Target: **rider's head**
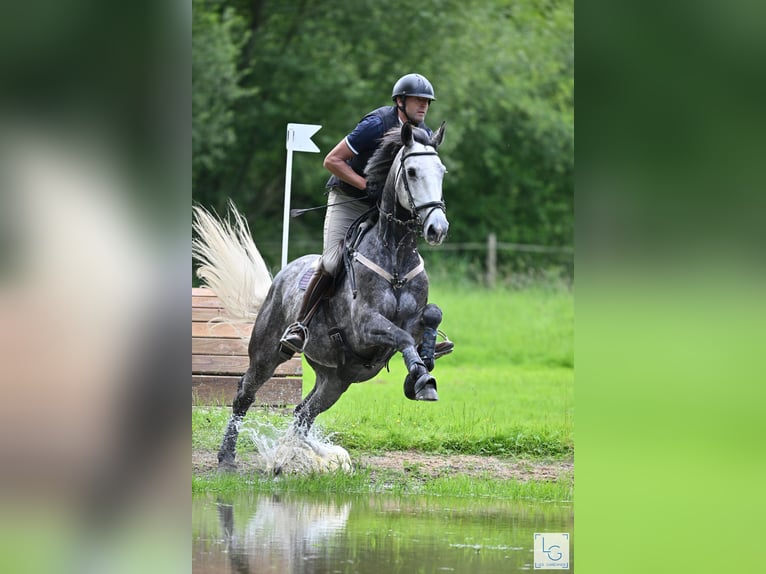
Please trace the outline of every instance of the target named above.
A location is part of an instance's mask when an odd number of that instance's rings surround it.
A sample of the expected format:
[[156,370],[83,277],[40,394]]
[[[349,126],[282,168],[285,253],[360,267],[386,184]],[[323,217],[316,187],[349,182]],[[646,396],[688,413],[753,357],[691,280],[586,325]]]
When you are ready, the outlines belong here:
[[428,79],[421,75],[415,73],[411,73],[401,77],[394,86],[392,92],[392,98],[404,120],[408,121],[416,125],[423,121],[428,110],[431,101],[436,99],[433,88]]

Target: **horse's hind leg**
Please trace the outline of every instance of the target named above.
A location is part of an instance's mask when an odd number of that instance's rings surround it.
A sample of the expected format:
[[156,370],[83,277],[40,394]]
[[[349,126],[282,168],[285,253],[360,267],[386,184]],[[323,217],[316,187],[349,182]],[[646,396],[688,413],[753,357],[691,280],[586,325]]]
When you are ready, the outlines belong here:
[[336,376],[327,375],[316,369],[316,381],[313,389],[299,405],[295,409],[294,413],[295,419],[294,423],[298,431],[304,434],[308,432],[318,415],[327,410],[335,404],[340,397],[350,386],[350,382],[344,382]]
[[275,353],[268,363],[261,361],[251,361],[247,370],[238,383],[238,390],[232,405],[232,415],[228,423],[218,454],[219,470],[229,471],[236,469],[235,459],[236,451],[236,445],[241,424],[248,410],[253,403],[256,392],[273,374],[279,361]]
[[249,368],[239,380],[237,394],[233,402],[232,409],[232,415],[229,420],[218,454],[219,470],[224,470],[228,471],[236,469],[235,458],[236,445],[241,424],[247,411],[254,400],[255,390],[251,394],[245,390],[254,387],[252,383],[254,376],[254,371]]

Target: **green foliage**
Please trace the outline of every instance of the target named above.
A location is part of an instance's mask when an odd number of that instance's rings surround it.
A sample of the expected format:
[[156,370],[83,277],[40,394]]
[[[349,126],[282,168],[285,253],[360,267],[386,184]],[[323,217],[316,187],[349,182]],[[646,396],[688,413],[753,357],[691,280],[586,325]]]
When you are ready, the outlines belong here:
[[[329,174],[321,167],[321,159],[367,111],[390,102],[390,90],[397,77],[414,70],[424,74],[434,83],[437,99],[427,117],[431,127],[446,119],[448,126],[442,157],[450,172],[443,185],[451,223],[450,242],[482,241],[490,231],[497,233],[498,241],[571,246],[573,222],[573,0],[480,1],[434,0],[414,4],[403,0],[376,0],[275,3],[222,0],[215,2],[195,1],[195,125],[207,126],[205,149],[195,148],[194,200],[221,211],[230,196],[247,215],[257,244],[270,264],[278,261],[285,159],[284,140],[287,122],[322,124],[323,128],[314,138],[322,154],[295,154],[292,185],[293,205],[300,208],[324,203],[323,188]],[[321,248],[322,212],[292,221],[290,258]],[[482,265],[483,253],[468,253],[471,264]],[[510,267],[531,264],[529,259],[506,261]],[[241,35],[232,33],[238,26],[247,26]],[[546,265],[548,260],[534,260],[533,265]]]
[[215,6],[205,0],[193,0],[192,37],[193,60],[192,65],[192,159],[193,181],[197,181],[199,174],[204,170],[211,171],[217,169],[228,150],[236,143],[234,106],[241,98],[256,92],[256,88],[245,89],[240,84],[243,74],[237,65],[240,52],[249,35],[243,19],[230,8],[224,8],[222,12],[212,11]]

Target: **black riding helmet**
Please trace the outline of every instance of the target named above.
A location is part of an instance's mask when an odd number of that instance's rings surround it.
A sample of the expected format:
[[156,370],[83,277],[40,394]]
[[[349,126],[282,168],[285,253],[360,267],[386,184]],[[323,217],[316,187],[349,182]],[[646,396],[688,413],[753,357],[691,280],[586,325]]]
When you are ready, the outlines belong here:
[[424,76],[418,74],[413,73],[402,76],[393,87],[392,96],[394,102],[398,96],[412,96],[428,98],[432,101],[436,99],[432,85]]

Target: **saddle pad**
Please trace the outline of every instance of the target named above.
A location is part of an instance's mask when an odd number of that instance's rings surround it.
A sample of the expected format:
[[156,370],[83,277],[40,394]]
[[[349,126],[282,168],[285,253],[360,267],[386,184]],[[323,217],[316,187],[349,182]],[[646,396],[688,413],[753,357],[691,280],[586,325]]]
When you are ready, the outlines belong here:
[[301,277],[299,281],[299,286],[298,284],[299,289],[305,291],[307,288],[313,276],[318,271],[312,266],[306,270]]

